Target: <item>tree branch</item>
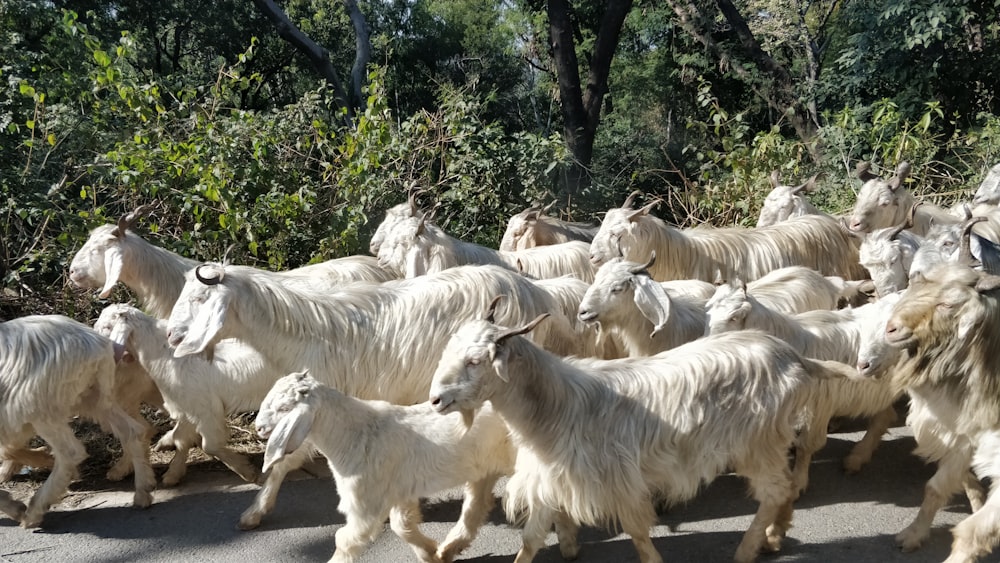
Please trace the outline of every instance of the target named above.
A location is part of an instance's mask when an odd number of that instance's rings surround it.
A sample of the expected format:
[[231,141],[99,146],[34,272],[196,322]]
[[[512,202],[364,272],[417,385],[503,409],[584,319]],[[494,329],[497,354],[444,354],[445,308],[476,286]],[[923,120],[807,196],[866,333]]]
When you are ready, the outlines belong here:
[[294,26],[282,9],[272,0],[253,0],[254,3],[270,21],[274,24],[279,35],[307,57],[319,73],[333,89],[338,104],[347,110],[349,120],[353,121],[354,113],[345,90],[330,60],[328,51],[316,43]]

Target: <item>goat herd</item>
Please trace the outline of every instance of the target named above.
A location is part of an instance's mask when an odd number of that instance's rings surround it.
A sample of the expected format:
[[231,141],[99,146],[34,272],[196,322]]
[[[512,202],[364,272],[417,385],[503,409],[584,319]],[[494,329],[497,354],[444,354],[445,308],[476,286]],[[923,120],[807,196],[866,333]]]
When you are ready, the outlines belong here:
[[[190,260],[145,241],[133,229],[144,209],[95,229],[71,262],[70,279],[106,299],[119,281],[129,288],[143,307],[109,304],[92,329],[63,315],[29,316],[0,323],[0,483],[27,467],[52,469],[26,506],[0,489],[0,511],[27,528],[40,526],[47,510],[63,496],[87,453],[68,423],[75,416],[92,419],[121,440],[123,455],[108,471],[109,480],[135,474],[134,506],[150,506],[157,481],[148,456],[153,429],[139,412],[142,402],[166,410],[176,424],[156,445],[177,450],[161,480],[168,487],[183,480],[189,449],[199,446],[260,490],[238,522],[242,529],[256,528],[273,507],[283,478],[318,452],[328,459],[347,523],[336,531],[335,561],[353,561],[388,521],[422,561],[453,561],[472,541],[493,505],[496,480],[509,475],[503,500],[507,516],[524,524],[518,562],[532,561],[554,524],[563,556],[576,556],[578,525],[614,525],[630,535],[643,563],[662,561],[650,538],[657,503],[689,500],[716,476],[729,471],[746,478],[758,509],[734,554],[737,562],[753,562],[760,552],[778,550],[792,519],[793,503],[807,487],[811,456],[824,445],[832,416],[865,417],[868,433],[842,462],[847,472],[862,469],[895,419],[894,404],[906,394],[918,453],[938,466],[915,520],[895,538],[904,550],[916,549],[927,538],[936,512],[958,491],[965,490],[974,512],[954,528],[950,563],[974,561],[1000,541],[1000,496],[987,493],[979,479],[1000,482],[1000,375],[994,353],[1000,346],[1000,164],[993,169],[970,203],[948,210],[918,201],[905,186],[911,166],[901,162],[890,179],[877,176],[862,162],[856,171],[863,184],[851,216],[834,219],[804,200],[815,179],[796,187],[782,185],[776,173],[757,227],[675,229],[650,213],[657,202],[635,209],[633,194],[597,226],[560,221],[533,207],[511,218],[498,251],[447,235],[414,199],[390,209],[371,242],[372,256],[351,256],[283,272]],[[459,521],[440,544],[420,533],[420,498],[464,484],[465,499]],[[262,468],[228,447],[227,415],[257,410],[256,431],[267,441]],[[37,435],[48,447],[29,447]]]

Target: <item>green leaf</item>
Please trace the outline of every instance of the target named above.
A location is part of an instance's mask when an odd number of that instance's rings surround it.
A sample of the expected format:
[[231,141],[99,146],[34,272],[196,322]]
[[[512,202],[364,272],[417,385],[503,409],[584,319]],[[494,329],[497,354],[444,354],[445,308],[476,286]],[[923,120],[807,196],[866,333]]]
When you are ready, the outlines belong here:
[[30,119],[26,121],[26,125],[29,130],[34,130],[35,126],[35,121],[32,119]]
[[35,89],[31,86],[27,84],[27,82],[22,81],[19,86],[19,90],[22,95],[29,96],[33,97],[35,93]]
[[97,50],[93,52],[93,57],[98,64],[103,67],[109,66],[111,62],[110,58],[105,51],[101,50]]

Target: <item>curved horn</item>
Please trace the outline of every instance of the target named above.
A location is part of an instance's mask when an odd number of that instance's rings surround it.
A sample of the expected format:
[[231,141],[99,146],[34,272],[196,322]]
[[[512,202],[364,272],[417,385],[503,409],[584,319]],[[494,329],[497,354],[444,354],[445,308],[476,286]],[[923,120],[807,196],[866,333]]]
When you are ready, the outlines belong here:
[[867,161],[859,161],[856,165],[855,172],[855,176],[863,182],[866,182],[873,179],[879,178],[871,172],[871,163]]
[[223,280],[224,276],[224,268],[220,271],[217,277],[208,278],[204,277],[201,273],[201,269],[210,266],[209,264],[203,264],[198,266],[195,270],[195,276],[198,281],[205,285],[211,286],[220,284]]
[[987,220],[987,217],[980,216],[976,216],[965,221],[962,225],[962,231],[959,258],[959,263],[970,265],[976,264],[976,260],[971,251],[971,233],[975,224]]
[[553,201],[543,207],[540,211],[542,213],[546,213],[550,211],[555,205],[557,200],[553,200]]
[[425,231],[427,221],[432,221],[437,210],[437,206],[429,211],[422,214],[417,227],[415,235],[422,235]]
[[909,221],[905,221],[894,227],[889,231],[889,235],[888,240],[895,240],[901,232],[909,227]]
[[543,313],[523,327],[510,329],[502,333],[496,338],[495,343],[498,345],[502,344],[505,340],[513,336],[526,333],[534,329],[539,323],[550,315],[550,313]]
[[803,191],[810,192],[814,190],[815,184],[817,180],[820,175],[820,173],[815,174],[804,183],[792,189],[792,194],[798,194]]
[[415,216],[419,210],[418,205],[416,199],[417,196],[425,192],[424,188],[417,188],[414,186],[408,189],[408,202],[411,214]]
[[636,221],[640,216],[644,215],[649,214],[651,210],[662,202],[662,199],[658,198],[645,206],[639,209],[634,211],[627,217],[630,222]]
[[780,170],[776,169],[771,172],[769,179],[772,187],[778,187],[780,184]]
[[499,303],[503,299],[504,295],[496,295],[492,300],[488,306],[486,314],[484,318],[487,321],[491,323],[495,323],[495,315],[496,309]]
[[634,275],[641,273],[639,272],[647,271],[649,267],[651,267],[655,261],[656,257],[656,251],[652,249],[649,260],[644,264],[640,266],[636,266],[629,269],[629,272]]
[[631,208],[633,204],[635,197],[642,194],[642,190],[635,190],[629,194],[624,202],[621,207],[623,208]]
[[111,233],[117,237],[120,237],[124,236],[125,232],[133,227],[141,217],[148,213],[152,206],[147,204],[141,205],[131,212],[119,218],[116,228]]

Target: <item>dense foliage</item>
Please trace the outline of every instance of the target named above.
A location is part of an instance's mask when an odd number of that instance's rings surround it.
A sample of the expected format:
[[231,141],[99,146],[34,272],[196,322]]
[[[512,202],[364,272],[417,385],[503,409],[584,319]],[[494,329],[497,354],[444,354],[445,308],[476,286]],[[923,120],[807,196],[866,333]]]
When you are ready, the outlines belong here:
[[[535,0],[504,3],[456,0],[403,0],[360,4],[374,49],[361,100],[350,121],[310,62],[276,33],[252,2],[106,2],[99,0],[22,1],[0,5],[0,244],[1,318],[54,310],[88,318],[91,299],[67,286],[67,262],[91,229],[147,202],[155,211],[139,227],[155,243],[200,259],[217,259],[235,241],[234,260],[275,269],[366,251],[368,237],[387,207],[402,200],[412,186],[428,189],[427,201],[443,202],[438,218],[456,236],[495,246],[506,217],[533,201],[558,199],[566,217],[593,220],[636,188],[665,201],[657,213],[681,223],[752,224],[774,168],[792,182],[822,171],[820,202],[830,211],[844,211],[854,203],[853,165],[863,158],[886,170],[902,159],[914,164],[913,190],[946,202],[967,194],[1000,157],[1000,120],[997,116],[998,3],[963,0],[863,2],[747,0],[733,3],[743,20],[720,11],[721,2],[634,2],[622,28],[610,72],[591,162],[584,163],[592,181],[582,189],[566,184],[573,157],[561,135],[560,97],[554,72],[545,2]],[[329,51],[329,61],[347,80],[357,46],[344,1],[294,0],[281,6],[298,29]],[[586,76],[603,18],[602,3],[571,2],[571,16],[581,75]],[[762,51],[748,50],[742,22]],[[791,115],[805,118],[793,128]]]

